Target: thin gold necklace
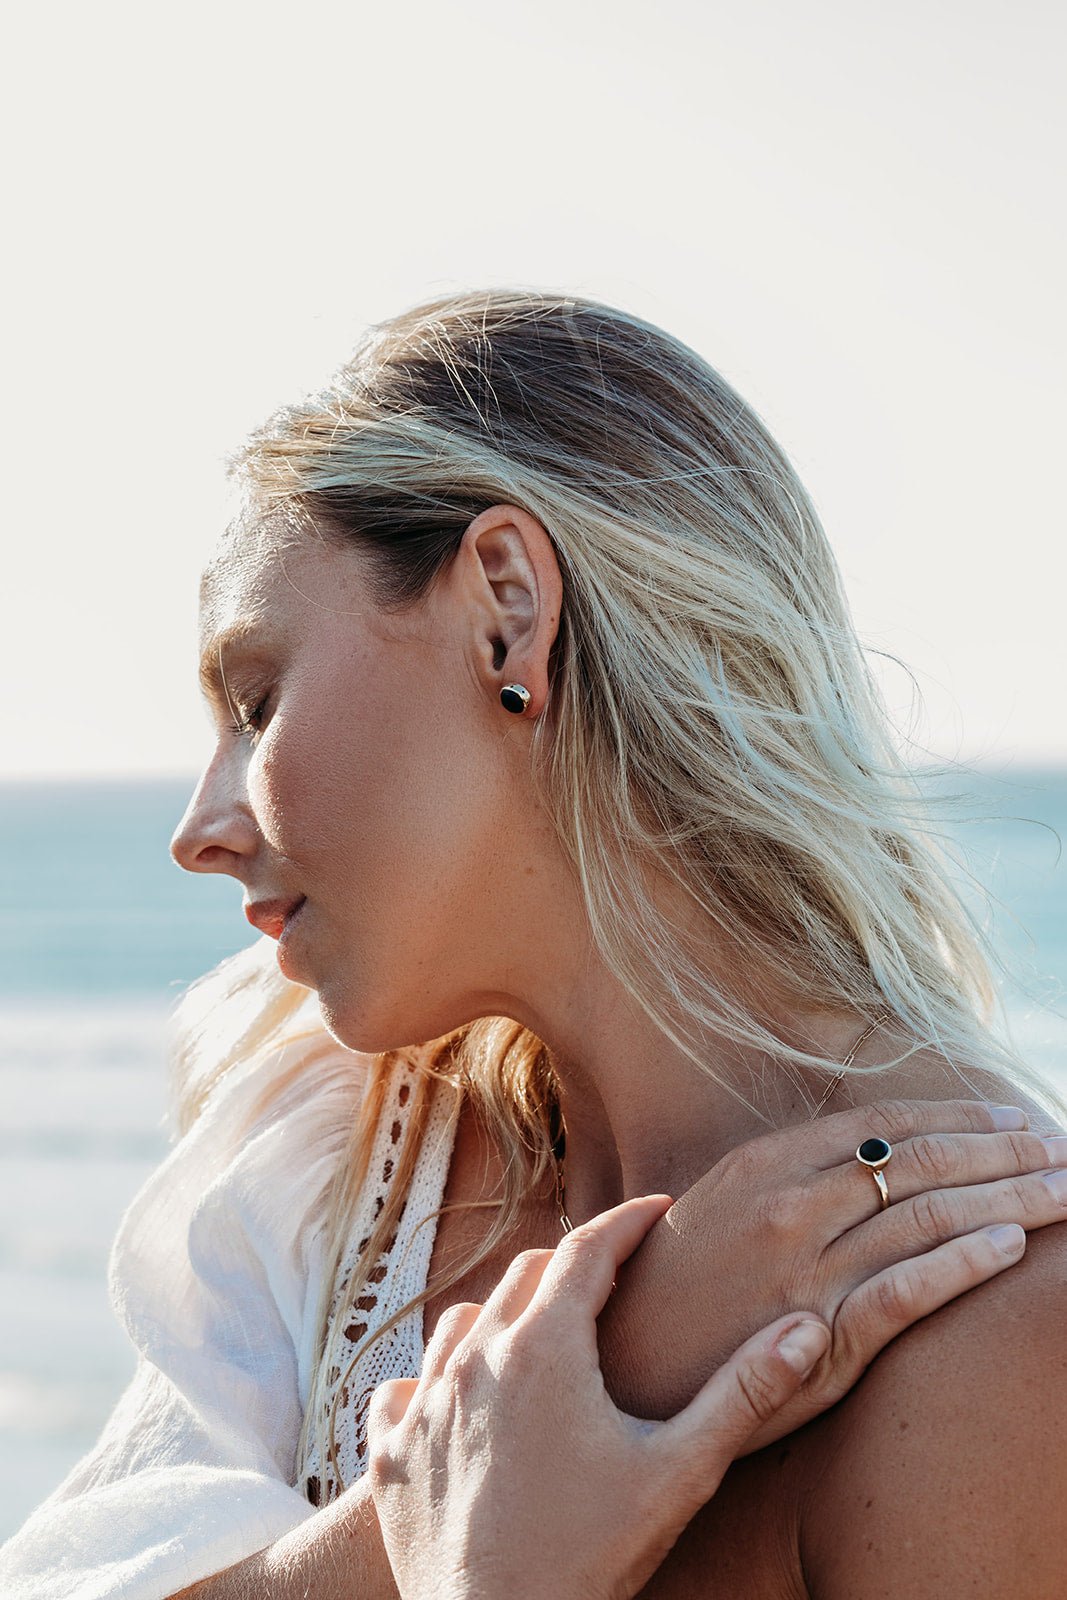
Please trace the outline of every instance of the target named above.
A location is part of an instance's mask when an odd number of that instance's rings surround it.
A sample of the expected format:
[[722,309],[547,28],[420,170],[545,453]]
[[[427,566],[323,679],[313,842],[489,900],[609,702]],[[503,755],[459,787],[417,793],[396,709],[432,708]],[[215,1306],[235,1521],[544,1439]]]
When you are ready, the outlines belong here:
[[[556,1161],[556,1198],[559,1217],[565,1234],[573,1230],[574,1225],[567,1214],[564,1170],[565,1160],[565,1129],[562,1123],[562,1118],[556,1105],[551,1125],[556,1129],[553,1140],[553,1149]],[[858,1037],[841,1065],[840,1069],[824,1091],[809,1120],[815,1120],[841,1083],[863,1044],[892,1016],[890,1010],[882,1010]]]
[[553,1153],[556,1164],[556,1199],[559,1215],[565,1234],[573,1230],[573,1225],[566,1211],[566,1204],[564,1174],[564,1164],[566,1135],[558,1100],[551,1105],[549,1121]]
[[848,1069],[852,1065],[859,1050],[869,1037],[891,1018],[892,1012],[884,1008],[860,1035],[842,1063],[841,1068],[828,1085],[813,1111],[809,1120],[815,1120],[843,1080]]

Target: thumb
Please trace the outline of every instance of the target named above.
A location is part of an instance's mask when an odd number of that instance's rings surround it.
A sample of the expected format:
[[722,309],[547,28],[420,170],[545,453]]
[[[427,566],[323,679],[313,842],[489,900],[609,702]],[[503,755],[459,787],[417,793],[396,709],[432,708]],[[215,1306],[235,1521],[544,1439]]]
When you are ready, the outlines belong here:
[[729,1466],[759,1429],[794,1396],[830,1343],[830,1331],[824,1323],[812,1317],[792,1315],[778,1320],[749,1339],[710,1379],[684,1410],[659,1428],[657,1443],[668,1451],[683,1483],[692,1485],[692,1506],[686,1520],[712,1496]]

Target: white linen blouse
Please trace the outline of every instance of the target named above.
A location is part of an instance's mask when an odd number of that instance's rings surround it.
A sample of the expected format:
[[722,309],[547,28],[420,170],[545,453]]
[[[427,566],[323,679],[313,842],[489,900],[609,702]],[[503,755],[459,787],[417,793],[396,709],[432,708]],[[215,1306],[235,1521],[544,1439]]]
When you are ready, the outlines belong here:
[[[216,1086],[204,1110],[131,1202],[120,1224],[108,1264],[110,1301],[136,1348],[136,1371],[93,1447],[0,1551],[0,1595],[10,1600],[161,1600],[256,1553],[316,1513],[310,1498],[330,1499],[330,1481],[296,1483],[298,1442],[316,1361],[315,1323],[325,1247],[325,1199],[365,1091],[371,1058],[340,1049],[311,1062],[262,1112],[255,1108],[275,1073],[280,1081],[294,1066],[296,1043],[253,1065],[235,1067]],[[438,1083],[413,1185],[371,1316],[379,1322],[424,1287],[454,1139],[457,1091]],[[375,1347],[372,1367],[353,1376],[353,1403],[338,1422],[338,1443],[349,1482],[365,1468],[362,1395],[385,1378],[418,1376],[423,1356],[421,1308]],[[351,1269],[392,1170],[382,1142],[395,1142],[407,1099],[403,1074],[417,1069],[401,1061],[390,1084],[346,1262]]]

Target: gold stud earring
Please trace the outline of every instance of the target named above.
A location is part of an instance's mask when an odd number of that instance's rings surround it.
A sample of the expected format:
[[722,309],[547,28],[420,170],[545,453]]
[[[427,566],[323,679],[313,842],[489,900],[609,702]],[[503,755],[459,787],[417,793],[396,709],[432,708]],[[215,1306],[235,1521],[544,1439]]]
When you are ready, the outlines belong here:
[[508,711],[519,715],[523,714],[530,704],[531,696],[530,692],[522,684],[510,684],[504,686],[500,691],[500,699],[502,704]]

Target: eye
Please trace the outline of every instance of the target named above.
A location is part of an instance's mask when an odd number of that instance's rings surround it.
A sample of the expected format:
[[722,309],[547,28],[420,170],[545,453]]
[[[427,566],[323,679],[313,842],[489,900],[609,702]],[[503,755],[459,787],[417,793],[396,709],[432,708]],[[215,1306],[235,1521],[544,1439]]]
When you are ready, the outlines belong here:
[[229,724],[229,731],[239,737],[251,734],[254,744],[257,735],[262,731],[262,720],[270,695],[264,695],[250,712],[244,713],[240,706],[230,705],[236,719]]

